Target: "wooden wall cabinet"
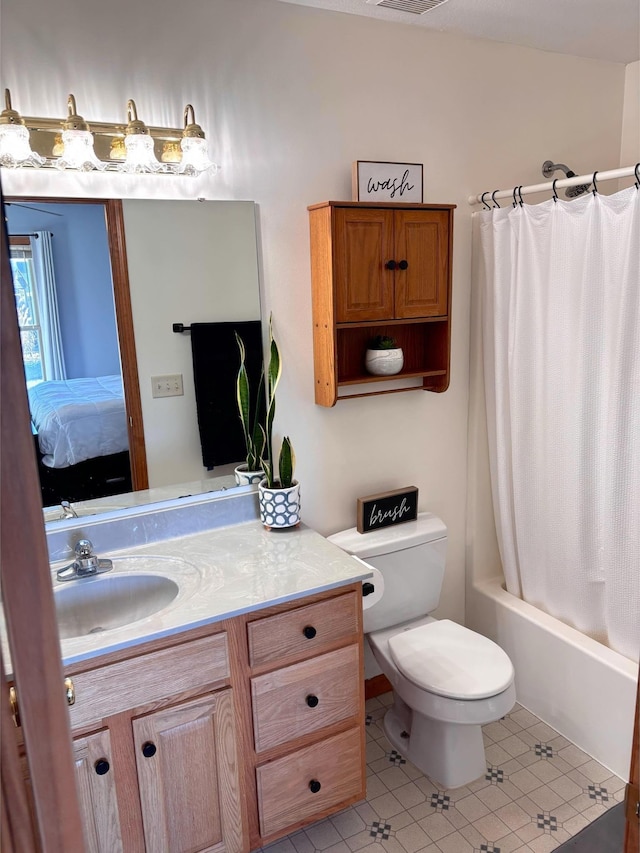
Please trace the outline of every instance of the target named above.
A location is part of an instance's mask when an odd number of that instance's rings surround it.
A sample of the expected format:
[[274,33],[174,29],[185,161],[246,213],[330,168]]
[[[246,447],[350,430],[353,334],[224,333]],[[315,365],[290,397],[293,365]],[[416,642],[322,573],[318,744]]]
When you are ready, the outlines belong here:
[[[316,404],[332,406],[341,398],[410,389],[375,390],[375,384],[395,379],[422,379],[421,389],[443,392],[449,385],[452,235],[454,205],[390,204],[331,201],[309,207],[310,220]],[[404,370],[393,376],[373,376],[364,370],[365,353],[369,340],[378,335],[394,336],[404,353]],[[367,383],[372,387],[366,394],[338,392],[339,387]]]

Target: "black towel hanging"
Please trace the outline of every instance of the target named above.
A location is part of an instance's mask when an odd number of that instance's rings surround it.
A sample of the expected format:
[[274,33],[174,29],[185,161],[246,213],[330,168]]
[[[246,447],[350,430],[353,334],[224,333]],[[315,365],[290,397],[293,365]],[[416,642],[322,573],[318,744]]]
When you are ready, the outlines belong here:
[[237,405],[236,380],[240,362],[240,355],[235,336],[236,331],[243,341],[246,351],[246,366],[250,384],[252,412],[255,408],[263,361],[261,321],[251,321],[215,323],[192,323],[190,327],[197,415],[202,451],[203,464],[209,470],[221,465],[231,463],[242,464],[246,457],[246,447]]

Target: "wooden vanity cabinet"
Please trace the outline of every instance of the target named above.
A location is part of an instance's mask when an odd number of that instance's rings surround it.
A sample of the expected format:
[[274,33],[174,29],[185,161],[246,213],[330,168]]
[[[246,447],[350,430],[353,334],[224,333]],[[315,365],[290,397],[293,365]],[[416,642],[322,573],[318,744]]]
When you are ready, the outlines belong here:
[[73,733],[89,731],[74,738],[76,770],[88,851],[92,853],[194,853],[199,850],[220,853],[246,853],[248,847],[246,807],[240,787],[241,773],[228,647],[228,632],[214,626],[219,633],[192,638],[186,633],[177,645],[161,647],[154,643],[145,653],[107,663],[87,671],[71,671],[76,701],[69,709]]
[[[309,207],[310,221],[316,403],[332,407],[339,398],[364,395],[338,393],[339,387],[364,383],[372,384],[367,394],[390,393],[375,390],[375,383],[397,379],[422,378],[422,389],[443,392],[449,385],[452,234],[454,205],[390,204],[350,202],[327,202]],[[368,341],[378,335],[393,336],[403,350],[405,362],[401,373],[391,376],[374,376],[365,372],[364,361]]]
[[361,587],[359,583],[237,617],[69,667],[65,675],[72,679],[75,699],[69,710],[87,853],[246,853],[365,797],[365,786]]
[[76,772],[76,779],[85,835],[86,853],[120,853],[123,849],[114,773],[110,734],[107,728],[86,736],[74,738],[72,743]]
[[295,607],[249,622],[248,631],[256,791],[261,846],[365,797],[364,732],[364,685],[362,649],[362,616],[361,591],[357,588],[336,593],[320,601]]

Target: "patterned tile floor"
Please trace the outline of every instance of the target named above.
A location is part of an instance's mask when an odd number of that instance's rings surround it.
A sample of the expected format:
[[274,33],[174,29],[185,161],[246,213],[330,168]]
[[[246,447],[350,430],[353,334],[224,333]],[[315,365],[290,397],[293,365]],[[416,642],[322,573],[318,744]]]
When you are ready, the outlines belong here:
[[624,782],[518,704],[507,717],[483,727],[487,762],[487,774],[467,786],[450,790],[439,789],[390,745],[383,732],[381,719],[392,700],[390,693],[367,702],[367,800],[263,848],[270,853],[446,853],[549,853],[624,798]]

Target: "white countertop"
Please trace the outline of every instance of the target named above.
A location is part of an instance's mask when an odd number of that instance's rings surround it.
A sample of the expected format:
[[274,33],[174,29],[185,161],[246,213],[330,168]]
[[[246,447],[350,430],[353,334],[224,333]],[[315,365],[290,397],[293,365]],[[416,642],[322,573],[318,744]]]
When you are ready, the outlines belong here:
[[362,564],[317,533],[301,524],[297,529],[268,531],[256,520],[106,553],[97,552],[99,557],[109,557],[115,562],[112,572],[91,578],[61,583],[55,578],[55,570],[65,565],[65,560],[52,564],[54,590],[74,584],[89,584],[120,571],[141,573],[166,574],[180,585],[180,593],[172,603],[155,614],[122,627],[61,641],[63,665],[67,665],[280,603],[293,600],[371,577]]

